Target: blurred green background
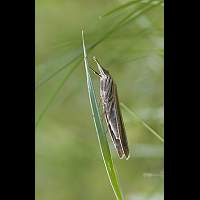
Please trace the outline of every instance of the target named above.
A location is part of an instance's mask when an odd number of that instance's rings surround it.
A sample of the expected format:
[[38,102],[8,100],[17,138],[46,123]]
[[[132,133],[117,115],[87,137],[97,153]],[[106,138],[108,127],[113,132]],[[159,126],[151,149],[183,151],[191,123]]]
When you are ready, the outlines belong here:
[[[119,99],[158,133],[163,137],[163,77],[164,73],[163,58],[164,47],[163,42],[163,6],[162,1],[138,0],[132,1],[112,0],[108,1],[80,0],[36,0],[36,91],[36,200],[88,200],[115,199],[114,195],[107,176],[100,151],[90,108],[86,84],[86,80],[82,55],[81,32],[84,28],[86,45],[91,66],[96,69],[91,56],[96,56],[104,67],[109,70],[118,86]],[[125,198],[129,200],[163,200],[163,143],[159,140],[140,123],[132,117],[129,113],[122,109],[131,155],[128,161],[119,159],[114,149],[109,137],[108,138],[115,166]],[[96,90],[96,94],[99,98],[99,78],[92,75]],[[117,7],[121,8],[105,16],[102,16]],[[132,2],[126,6],[121,6],[128,2]]]

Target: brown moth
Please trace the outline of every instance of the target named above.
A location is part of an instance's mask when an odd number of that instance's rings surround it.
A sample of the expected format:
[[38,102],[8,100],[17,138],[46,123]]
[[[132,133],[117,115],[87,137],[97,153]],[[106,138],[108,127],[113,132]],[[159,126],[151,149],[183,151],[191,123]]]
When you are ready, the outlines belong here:
[[123,121],[120,109],[117,90],[117,87],[111,76],[108,71],[103,68],[99,63],[95,57],[93,57],[93,58],[97,65],[98,69],[100,73],[98,73],[92,69],[96,75],[97,74],[100,78],[100,94],[105,120],[110,134],[115,147],[118,153],[120,159],[121,159],[125,156],[126,159],[130,158],[129,157],[129,151],[127,139]]

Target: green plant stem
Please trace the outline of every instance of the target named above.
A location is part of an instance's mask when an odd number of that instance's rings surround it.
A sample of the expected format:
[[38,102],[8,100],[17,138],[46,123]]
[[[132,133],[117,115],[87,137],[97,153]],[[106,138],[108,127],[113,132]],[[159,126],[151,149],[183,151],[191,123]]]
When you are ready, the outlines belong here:
[[129,114],[135,118],[141,123],[142,123],[142,125],[148,129],[155,137],[156,135],[156,138],[160,140],[162,142],[164,142],[164,139],[157,133],[155,132],[157,131],[155,131],[145,122],[139,117],[138,118],[138,114],[137,116],[136,113],[129,109],[125,104],[121,103],[120,102],[121,107],[126,110]]
[[89,99],[95,126],[98,139],[102,156],[108,177],[113,190],[115,195],[118,200],[123,200],[123,196],[121,191],[120,188],[116,174],[111,155],[104,127],[103,128],[103,123],[100,116],[96,98],[93,85],[88,68],[88,66],[87,55],[84,40],[83,30],[82,32],[82,39],[84,56],[84,60],[86,75],[88,91]]

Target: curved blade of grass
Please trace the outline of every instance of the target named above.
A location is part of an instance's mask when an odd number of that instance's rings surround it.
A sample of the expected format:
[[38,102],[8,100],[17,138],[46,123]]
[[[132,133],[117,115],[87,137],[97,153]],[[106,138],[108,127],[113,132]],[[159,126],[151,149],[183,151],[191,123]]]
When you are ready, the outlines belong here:
[[135,10],[129,13],[123,18],[113,27],[108,31],[98,40],[90,47],[93,48],[95,47],[102,42],[107,38],[113,33],[129,23],[131,18],[131,21],[135,20],[139,17],[146,12],[150,10],[156,6],[157,6],[157,4],[155,5],[148,6],[155,0],[151,0],[146,4],[145,5],[141,4],[142,5],[138,6],[137,10]]
[[125,8],[133,4],[140,2],[142,0],[132,0],[134,1],[130,1],[119,6],[109,11],[103,15],[99,17],[102,18],[108,16],[112,14]]
[[56,90],[53,94],[49,101],[47,103],[45,107],[41,113],[40,114],[37,120],[36,121],[35,125],[36,129],[37,127],[44,115],[47,111],[49,107],[54,100],[61,89],[65,83],[68,78],[71,74],[76,68],[79,64],[80,64],[81,60],[80,58],[77,63],[73,66],[72,67],[68,72],[64,78],[61,82],[59,86],[58,86]]
[[[119,6],[111,10],[104,14],[105,15],[100,16],[100,18],[106,17],[113,14],[114,13],[124,9],[125,8],[133,5],[138,3],[139,4],[147,4],[151,3],[152,4],[156,4],[157,2],[155,0],[151,1],[146,1],[136,0],[132,0],[134,1],[130,1]],[[163,4],[163,0],[162,0],[162,2]]]
[[141,123],[142,123],[142,125],[148,129],[155,137],[156,135],[156,138],[160,140],[162,142],[164,142],[164,139],[157,133],[155,132],[157,131],[155,131],[145,122],[139,117],[134,113],[136,112],[134,112],[128,108],[125,104],[121,103],[120,102],[121,107],[125,110],[132,116]]
[[156,7],[162,4],[164,2],[161,0],[162,1],[157,1],[151,0],[153,1],[149,1],[146,7],[144,7],[140,10],[138,10],[138,11],[134,13],[134,15],[127,20],[123,25],[124,26],[128,24],[134,20],[135,20],[135,18],[148,11],[151,10],[151,9]]
[[52,73],[48,76],[43,79],[37,84],[35,89],[38,89],[39,88],[44,84],[55,76],[60,72],[66,68],[66,67],[74,62],[80,57],[82,52],[78,52],[77,55],[76,55],[69,60],[65,63],[58,67],[58,71],[57,69],[56,71]]
[[[121,20],[110,30],[106,33],[98,40],[88,47],[87,48],[88,52],[90,51],[107,38],[114,32],[121,28],[122,27],[127,24],[127,23],[127,19],[129,24],[130,21],[132,21],[136,19],[141,15],[148,11],[154,7],[158,5],[147,6],[150,5],[148,3],[146,7],[142,5],[138,10],[130,13]],[[75,56],[73,59],[66,63],[57,70],[41,81],[36,87],[36,89],[43,85],[54,77],[59,73],[65,69],[68,65],[73,63],[74,62],[78,59],[80,55]],[[55,93],[47,104],[45,108],[40,115],[36,123],[36,127],[37,127],[42,118],[48,109],[50,105],[53,101],[60,90],[69,76],[67,75],[65,80],[63,80],[63,84],[61,84],[60,88],[59,86]],[[74,65],[74,69],[72,69],[72,71],[75,71],[73,70],[79,65]],[[155,0],[151,0],[151,1],[147,2],[150,3]],[[131,20],[129,20],[128,19],[131,17]],[[71,74],[70,72],[69,75]]]
[[[142,3],[136,11],[135,10],[127,15],[122,19],[112,28],[107,32],[99,39],[90,46],[88,47],[87,48],[88,51],[92,50],[94,48],[102,42],[111,35],[111,34],[119,29],[128,23],[136,19],[143,14],[153,8],[159,4],[148,6],[155,0],[150,0],[149,2],[143,5]],[[80,53],[77,54],[79,55],[77,55],[67,62],[61,66],[54,72],[39,82],[35,89],[37,89],[46,83],[46,82],[50,80],[55,76],[62,71],[69,65],[76,61],[80,56]],[[163,1],[159,1],[160,4]]]
[[83,31],[82,32],[82,38],[84,57],[84,61],[86,73],[87,83],[89,98],[92,111],[92,113],[97,134],[101,152],[105,166],[110,182],[117,199],[120,200],[124,199],[120,189],[113,163],[108,144],[104,127],[100,117],[99,110],[98,108],[93,85],[88,69],[88,66],[86,50],[84,42],[84,38]]

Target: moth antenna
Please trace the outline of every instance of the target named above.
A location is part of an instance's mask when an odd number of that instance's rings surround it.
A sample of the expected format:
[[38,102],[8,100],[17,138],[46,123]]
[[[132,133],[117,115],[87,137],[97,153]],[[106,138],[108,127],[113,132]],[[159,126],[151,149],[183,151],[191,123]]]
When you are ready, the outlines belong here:
[[95,61],[97,65],[100,65],[98,61],[94,55],[93,58],[94,62]]
[[94,68],[89,67],[94,73],[100,77],[101,77],[101,75],[93,69]]
[[93,56],[93,59],[96,63],[97,61],[97,60],[95,56]]

